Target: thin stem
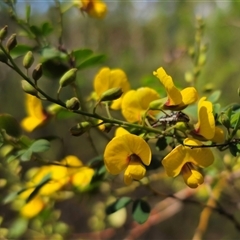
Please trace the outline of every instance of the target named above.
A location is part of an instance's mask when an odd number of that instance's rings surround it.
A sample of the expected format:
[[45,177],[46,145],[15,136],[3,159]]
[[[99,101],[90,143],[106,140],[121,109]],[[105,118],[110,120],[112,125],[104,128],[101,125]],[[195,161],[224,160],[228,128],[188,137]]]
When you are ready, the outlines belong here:
[[56,7],[59,15],[59,21],[58,19],[59,25],[59,38],[58,43],[59,41],[59,46],[62,46],[63,44],[62,38],[63,34],[63,15],[61,11],[61,5],[59,1],[60,0],[55,0]]

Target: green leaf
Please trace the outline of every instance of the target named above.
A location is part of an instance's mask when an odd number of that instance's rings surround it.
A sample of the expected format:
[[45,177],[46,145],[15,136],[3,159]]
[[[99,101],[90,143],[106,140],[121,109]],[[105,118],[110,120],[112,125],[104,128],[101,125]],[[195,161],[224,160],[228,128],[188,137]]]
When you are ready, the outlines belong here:
[[29,23],[29,21],[31,13],[31,5],[29,4],[27,4],[25,8],[26,20],[27,23]]
[[81,62],[87,58],[89,58],[93,53],[93,51],[89,49],[80,49],[73,51],[73,53],[72,53],[75,58],[76,64],[77,66],[80,65]]
[[28,219],[24,218],[17,218],[12,224],[10,227],[8,237],[10,239],[19,239],[19,237],[25,233],[27,229],[28,225]]
[[17,59],[16,58],[24,55],[29,51],[33,50],[33,47],[26,45],[24,45],[18,44],[15,48],[11,50],[10,54],[13,59]]
[[106,56],[104,55],[96,55],[92,57],[91,57],[84,61],[80,64],[77,66],[78,70],[81,70],[88,67],[94,66],[94,65],[102,63],[104,60],[105,62]]
[[45,36],[49,35],[53,30],[53,29],[52,25],[48,22],[44,22],[42,25],[41,29],[42,28],[41,32],[42,30],[42,35]]
[[213,103],[217,102],[219,99],[221,95],[221,91],[219,90],[217,90],[213,92],[207,99],[209,101]]
[[21,156],[21,158],[20,156],[21,161],[30,161],[31,159],[32,153],[34,153],[30,150],[32,149],[29,149],[25,150],[25,151]]
[[229,146],[229,150],[231,154],[235,157],[237,156],[240,151],[236,145],[234,144],[232,144]]
[[0,134],[0,149],[2,147],[4,143],[4,139],[1,133]]
[[51,180],[51,173],[49,173],[45,175],[40,182],[29,196],[26,201],[27,204],[30,201],[37,195],[41,188]]
[[24,149],[17,151],[16,154],[12,154],[8,157],[6,161],[8,162],[6,163],[9,163],[14,160],[18,158],[26,152],[26,150]]
[[27,188],[23,188],[25,189],[22,189],[18,191],[13,192],[9,194],[3,199],[3,203],[6,204],[7,204],[13,201],[18,195],[27,190]]
[[67,58],[67,54],[59,51],[58,49],[54,48],[44,48],[42,52],[41,51],[42,61],[46,61],[47,60],[56,58],[59,59],[66,60]]
[[41,36],[42,35],[42,31],[41,28],[37,27],[39,26],[33,25],[29,27],[31,28],[30,29],[32,33],[36,36]]
[[126,206],[132,201],[130,197],[123,197],[117,200],[113,203],[108,206],[107,207],[105,211],[107,215],[111,214]]
[[33,152],[44,152],[48,150],[49,150],[50,146],[50,142],[44,139],[40,139],[36,141],[30,146],[29,150],[30,149]]
[[232,116],[231,121],[231,125],[234,125],[234,128],[231,134],[231,137],[234,137],[237,132],[240,128],[240,112],[237,113],[233,115]]
[[139,199],[137,201],[136,199],[133,203],[132,211],[133,219],[140,224],[143,224],[148,218],[150,214],[151,209],[149,205],[146,201]]
[[21,128],[18,122],[15,118],[8,114],[0,114],[0,130],[3,129],[5,129],[6,133],[11,136],[14,137],[18,138],[21,134]]

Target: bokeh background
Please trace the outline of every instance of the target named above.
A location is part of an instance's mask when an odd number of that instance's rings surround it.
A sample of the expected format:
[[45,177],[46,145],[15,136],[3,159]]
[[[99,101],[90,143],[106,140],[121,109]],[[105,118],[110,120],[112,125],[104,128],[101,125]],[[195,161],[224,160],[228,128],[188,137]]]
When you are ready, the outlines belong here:
[[[78,84],[81,92],[86,100],[93,90],[93,83],[94,75],[104,66],[123,69],[126,73],[131,84],[132,88],[147,86],[153,87],[163,93],[159,82],[153,77],[152,72],[162,65],[172,77],[178,87],[186,87],[185,73],[194,67],[188,52],[190,47],[194,44],[196,17],[201,16],[205,24],[203,41],[208,47],[206,63],[201,72],[196,86],[201,94],[208,89],[221,90],[220,105],[225,106],[233,102],[239,102],[237,90],[240,85],[239,51],[240,47],[240,1],[135,1],[126,0],[124,1],[105,1],[108,8],[108,14],[103,20],[93,19],[83,15],[75,8],[71,9],[64,14],[64,22],[63,43],[68,50],[80,48],[88,48],[97,53],[105,53],[107,57],[103,64],[81,71],[78,77]],[[70,119],[54,120],[49,124],[27,135],[33,138],[43,137],[47,135],[57,135],[61,140],[53,143],[51,150],[46,156],[49,160],[59,160],[70,154],[77,155],[84,163],[97,156],[92,147],[90,140],[85,135],[75,138],[70,135],[69,129],[81,119],[80,115]],[[164,221],[152,227],[138,239],[191,239],[198,223],[202,207],[196,204],[184,203],[181,211]],[[70,225],[77,238],[92,239],[92,235],[88,236],[83,234],[92,231],[89,222],[89,218],[96,213],[92,206],[100,206],[105,201],[104,194],[100,191],[88,196],[77,196],[69,200],[57,203],[55,207],[62,211],[60,219]],[[21,89],[20,77],[5,65],[0,62],[0,112],[12,114],[19,121],[25,117],[26,113],[24,107],[24,95]],[[52,46],[58,46],[58,28],[57,24],[58,15],[53,1],[18,1],[17,6],[17,14],[24,17],[26,4],[30,4],[32,8],[31,23],[38,25],[45,21],[50,21],[54,27],[53,33],[47,37]],[[231,221],[217,213],[213,213],[204,239],[237,239],[240,234]],[[9,33],[19,33],[19,26],[10,18],[4,3],[0,3],[0,26],[9,25]],[[225,209],[239,215],[239,193],[233,194],[236,189],[231,189],[224,199]],[[125,225],[109,238],[114,239],[124,239],[132,226],[131,214],[129,214]],[[46,77],[41,80],[40,85],[55,96],[58,85],[58,79],[51,79]],[[102,153],[107,142],[107,138],[102,138],[97,131],[93,131],[95,145],[98,152]],[[9,225],[16,214],[7,208],[1,206],[0,215],[5,217],[5,228]],[[30,40],[20,34],[18,42],[29,44],[33,44]],[[172,189],[164,185],[155,187],[167,193],[172,193]],[[163,199],[152,196],[148,198],[150,204],[155,204]],[[73,93],[69,90],[65,90],[61,97],[68,99]],[[29,163],[22,168],[23,173],[33,165]],[[138,189],[134,196],[144,194],[144,189]],[[123,183],[116,179],[115,186],[120,187]],[[40,54],[34,54],[36,61],[41,60]],[[237,196],[233,199],[228,199],[232,194]],[[21,58],[15,60],[21,65]],[[113,132],[109,132],[109,138],[113,136]],[[68,1],[60,1],[64,4],[68,4]],[[115,115],[121,118],[121,114]],[[101,239],[105,237],[97,236]]]

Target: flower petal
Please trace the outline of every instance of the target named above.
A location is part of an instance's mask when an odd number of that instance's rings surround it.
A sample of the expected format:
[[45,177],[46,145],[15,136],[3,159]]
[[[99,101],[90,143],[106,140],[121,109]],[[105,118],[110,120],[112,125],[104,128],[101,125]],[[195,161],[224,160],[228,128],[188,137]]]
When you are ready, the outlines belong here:
[[156,70],[158,71],[153,73],[153,74],[158,77],[161,82],[164,86],[166,90],[168,97],[168,102],[165,104],[168,106],[177,105],[181,104],[182,100],[182,96],[180,91],[176,88],[171,77],[172,76],[167,75],[164,69],[162,67]]
[[104,161],[107,169],[110,173],[114,175],[118,174],[126,168],[129,163],[130,159],[129,158],[132,154],[136,154],[141,160],[145,165],[149,165],[151,160],[151,152],[150,148],[146,142],[140,137],[132,134],[126,134],[121,136],[113,138],[108,144],[105,149],[104,154]]
[[224,143],[225,139],[225,133],[223,129],[219,127],[215,127],[215,131],[214,136],[212,139],[209,139],[213,142],[220,143]]
[[[210,166],[214,161],[214,156],[212,152],[209,148],[193,148],[185,146],[185,150],[186,148],[187,155],[185,159],[185,163],[190,162],[191,162],[195,165],[204,168]],[[193,146],[202,146],[203,144],[199,141],[195,139],[192,139],[188,138],[184,140],[184,144],[185,144]]]
[[182,171],[182,175],[185,182],[190,188],[196,188],[204,182],[204,179],[201,173],[196,170],[192,169],[187,163],[183,168]]
[[28,117],[24,118],[21,122],[21,124],[22,128],[29,132],[31,132],[35,129],[40,126],[44,123],[44,120],[33,117]]
[[182,97],[182,103],[186,106],[191,104],[197,101],[198,99],[198,94],[195,88],[193,87],[188,87],[186,88],[181,91]]
[[146,170],[145,166],[139,162],[131,162],[128,166],[124,174],[124,181],[126,185],[128,185],[132,183],[132,180],[140,180],[145,176]]
[[118,127],[115,132],[115,137],[121,136],[126,134],[130,134],[130,132],[129,132],[125,129],[121,127]]
[[44,204],[43,200],[39,197],[36,197],[31,200],[31,201],[27,203],[21,208],[20,213],[23,216],[27,218],[31,218],[35,216],[44,208]]
[[196,132],[200,135],[206,138],[206,139],[210,139],[214,137],[215,129],[215,120],[213,114],[213,110],[212,103],[208,101],[205,101],[206,98],[204,97],[200,99],[198,105],[198,122],[195,126]]
[[166,156],[164,158],[162,161],[162,165],[163,165],[166,172],[169,177],[174,177],[178,175],[181,171],[182,168],[185,163],[184,159],[186,155],[186,153],[185,148],[181,145],[179,145],[175,148]]

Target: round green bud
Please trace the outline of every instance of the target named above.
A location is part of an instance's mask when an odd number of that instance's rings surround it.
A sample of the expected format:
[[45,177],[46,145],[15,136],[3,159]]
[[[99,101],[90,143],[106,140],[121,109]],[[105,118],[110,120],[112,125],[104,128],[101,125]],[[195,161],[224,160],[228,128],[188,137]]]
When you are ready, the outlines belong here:
[[42,76],[43,71],[42,70],[42,63],[38,63],[40,64],[37,64],[32,73],[32,77],[35,81],[39,80]]
[[104,92],[101,96],[99,101],[101,102],[104,101],[112,101],[117,99],[120,98],[123,93],[122,88],[118,87],[114,87],[116,88],[112,88]]
[[16,47],[17,43],[17,38],[16,37],[17,35],[16,34],[12,34],[7,41],[6,46],[6,47],[8,51],[9,52]]
[[34,57],[32,51],[28,51],[24,57],[23,60],[23,64],[24,68],[29,69],[32,65],[34,61]]
[[8,31],[8,27],[6,24],[0,31],[0,39],[1,41],[5,39],[7,35]]
[[78,124],[70,129],[70,131],[73,137],[74,136],[79,136],[86,132],[87,131],[91,128],[91,123],[86,121],[84,122],[78,123]]
[[22,80],[21,82],[23,91],[31,95],[36,96],[38,95],[38,91],[29,83],[25,80]]
[[78,110],[80,107],[80,100],[79,102],[78,98],[74,97],[66,101],[66,107],[70,110]]
[[59,85],[62,87],[64,87],[74,82],[76,78],[77,68],[73,68],[69,70],[61,77],[61,78],[59,82]]
[[219,120],[223,126],[225,126],[228,130],[231,126],[230,120],[227,114],[223,112],[222,112],[219,117]]
[[150,101],[149,107],[148,105],[149,110],[158,110],[162,109],[167,99],[165,98],[161,98],[163,99],[158,99],[151,102]]

